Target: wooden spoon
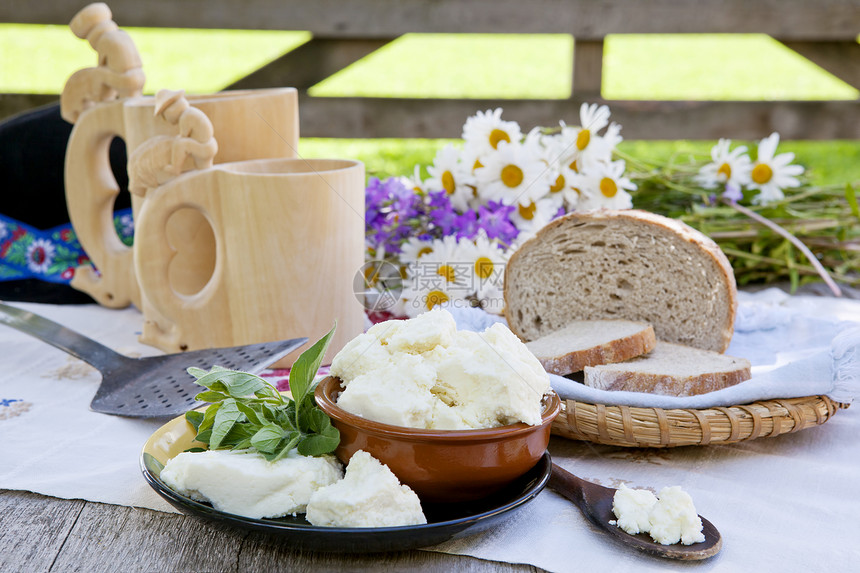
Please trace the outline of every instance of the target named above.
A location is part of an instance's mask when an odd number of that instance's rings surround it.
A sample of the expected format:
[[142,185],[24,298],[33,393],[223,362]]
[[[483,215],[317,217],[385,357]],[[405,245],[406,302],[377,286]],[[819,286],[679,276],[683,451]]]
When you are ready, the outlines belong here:
[[709,558],[719,552],[722,542],[720,533],[710,522],[701,516],[705,541],[688,545],[677,544],[671,545],[664,545],[654,542],[648,534],[629,534],[608,521],[617,519],[612,510],[614,494],[618,490],[601,486],[581,479],[553,463],[549,487],[575,503],[589,520],[619,541],[651,555],[667,558],[683,560],[699,560]]

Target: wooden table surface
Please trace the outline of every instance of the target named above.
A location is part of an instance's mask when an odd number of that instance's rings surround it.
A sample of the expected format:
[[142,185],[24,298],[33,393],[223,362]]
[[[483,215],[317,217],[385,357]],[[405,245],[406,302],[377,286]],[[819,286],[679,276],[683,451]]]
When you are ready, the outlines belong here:
[[113,573],[179,571],[195,572],[316,571],[322,572],[363,571],[385,572],[404,571],[440,571],[521,573],[543,571],[531,566],[502,563],[461,556],[419,550],[384,554],[341,554],[295,551],[262,534],[239,530],[220,529],[188,516],[78,500],[58,499],[28,492],[0,490],[0,571],[5,573],[66,572],[75,571],[88,572],[109,571]]

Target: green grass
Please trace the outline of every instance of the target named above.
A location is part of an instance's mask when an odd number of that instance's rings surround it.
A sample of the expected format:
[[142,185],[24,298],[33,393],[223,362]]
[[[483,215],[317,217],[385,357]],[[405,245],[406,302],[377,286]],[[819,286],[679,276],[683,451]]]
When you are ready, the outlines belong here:
[[[568,35],[407,35],[402,37],[310,89],[314,96],[450,97],[457,98],[565,98],[570,95],[573,41]],[[858,91],[764,35],[625,35],[606,38],[603,95],[609,99],[713,99],[772,100],[857,99]],[[126,28],[138,47],[147,73],[146,94],[162,88],[184,88],[189,94],[216,91],[309,39],[305,32],[242,31]],[[94,65],[95,55],[86,42],[75,38],[65,26],[6,25],[0,26],[0,93],[59,93],[68,76],[81,67]],[[446,140],[372,140],[302,139],[300,152],[307,157],[352,157],[365,161],[369,173],[379,176],[410,174],[415,164],[428,164]],[[824,184],[860,180],[860,141],[832,141],[824,142],[784,142],[779,151],[795,151],[800,162],[808,167],[815,183]],[[643,159],[661,159],[681,155],[706,156],[713,142],[671,142],[625,141],[621,150]],[[559,118],[575,124],[578,118]]]
[[[448,143],[457,143],[457,140],[402,139],[383,139],[373,140],[304,138],[300,144],[300,153],[306,157],[347,157],[364,161],[368,174],[382,178],[397,175],[411,175],[415,165],[425,166],[432,163],[436,151]],[[792,141],[780,143],[779,152],[792,152],[796,154],[796,162],[805,166],[811,182],[817,185],[843,184],[849,182],[860,185],[860,141]],[[715,141],[624,141],[618,148],[625,153],[645,161],[664,162],[672,159],[677,162],[686,162],[690,160],[706,160]],[[740,142],[736,144],[746,143],[752,150],[757,142]],[[426,169],[422,169],[423,177],[427,176]]]

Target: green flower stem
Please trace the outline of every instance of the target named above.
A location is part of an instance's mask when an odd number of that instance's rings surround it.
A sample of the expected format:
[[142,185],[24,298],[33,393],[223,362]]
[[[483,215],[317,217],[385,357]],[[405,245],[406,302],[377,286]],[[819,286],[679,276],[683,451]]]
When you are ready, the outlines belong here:
[[809,261],[831,290],[836,297],[842,296],[842,292],[838,285],[834,282],[827,270],[821,264],[812,252],[799,240],[793,235],[772,221],[735,202],[722,199],[723,203],[728,205],[739,212],[769,228],[789,241],[793,245],[799,249]]

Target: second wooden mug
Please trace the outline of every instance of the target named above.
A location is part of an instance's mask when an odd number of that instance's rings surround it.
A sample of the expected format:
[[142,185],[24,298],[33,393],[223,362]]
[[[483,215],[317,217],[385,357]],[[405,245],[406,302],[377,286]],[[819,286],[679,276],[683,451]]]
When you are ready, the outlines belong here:
[[[179,128],[154,115],[155,97],[141,96],[99,104],[85,112],[78,118],[68,143],[65,172],[66,198],[71,222],[82,246],[99,270],[97,274],[92,267],[80,267],[72,281],[72,286],[89,294],[102,305],[117,308],[133,304],[146,313],[134,272],[132,249],[120,242],[113,225],[113,205],[119,189],[111,171],[108,150],[114,136],[124,139],[129,157],[144,142],[155,136],[178,134]],[[218,150],[213,161],[221,163],[253,159],[296,157],[299,132],[297,91],[293,88],[271,88],[258,90],[240,90],[188,97],[189,103],[207,114],[218,137]],[[206,260],[209,256],[211,241],[203,234],[196,244],[185,240],[186,259]],[[189,237],[200,224],[191,213],[181,225],[173,223]],[[132,200],[133,215],[136,221],[143,198],[134,196]],[[188,271],[187,276],[193,289],[198,273]]]
[[[143,295],[156,310],[157,321],[147,319],[141,340],[169,352],[247,344],[304,336],[314,340],[323,336],[337,320],[337,330],[325,359],[326,364],[344,344],[364,330],[364,309],[353,291],[353,277],[364,262],[364,167],[359,161],[332,159],[271,159],[217,165],[207,170],[186,173],[150,192],[140,211],[134,246],[134,263]],[[215,263],[210,276],[196,292],[183,292],[171,279],[179,239],[166,232],[170,219],[189,211],[197,212],[210,224],[215,246]],[[278,367],[290,366],[292,358],[279,361]]]

